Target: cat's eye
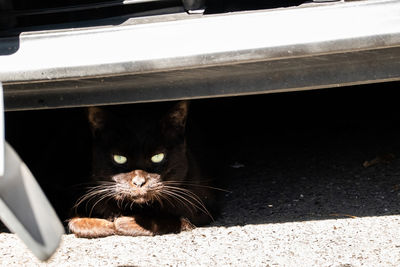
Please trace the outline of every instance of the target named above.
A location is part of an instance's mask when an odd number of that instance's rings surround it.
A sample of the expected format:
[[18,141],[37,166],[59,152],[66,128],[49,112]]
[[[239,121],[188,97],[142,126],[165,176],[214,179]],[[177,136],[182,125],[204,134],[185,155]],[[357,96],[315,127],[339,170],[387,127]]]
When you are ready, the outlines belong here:
[[126,163],[127,162],[127,158],[125,156],[119,155],[113,155],[113,158],[114,162],[121,165]]
[[165,156],[164,153],[160,153],[158,154],[157,154],[151,157],[151,161],[154,163],[159,163],[163,161]]

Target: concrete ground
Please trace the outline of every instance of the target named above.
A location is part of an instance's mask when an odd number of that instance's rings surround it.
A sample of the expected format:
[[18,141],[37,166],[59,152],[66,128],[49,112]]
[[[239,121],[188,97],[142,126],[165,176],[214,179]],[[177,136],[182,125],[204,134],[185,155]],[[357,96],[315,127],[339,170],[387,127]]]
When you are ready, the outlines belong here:
[[230,191],[223,195],[221,216],[211,225],[178,234],[150,237],[128,237],[116,236],[99,239],[78,239],[71,235],[65,235],[59,249],[47,263],[40,263],[13,234],[0,234],[0,266],[7,266],[400,266],[400,130],[399,117],[384,111],[372,119],[366,118],[358,119],[358,112],[348,121],[346,112],[328,123],[319,123],[317,118],[301,123],[304,127],[293,126],[298,117],[288,122],[289,116],[280,118],[280,127],[284,118],[290,125],[276,130],[278,124],[273,124],[269,133],[259,132],[257,139],[241,134],[232,142],[238,144],[231,150],[225,170],[226,181],[223,187]]
[[[260,163],[237,162],[232,165],[239,168],[230,168],[232,182],[228,189],[232,192],[225,194],[224,205],[221,216],[213,225],[178,234],[152,237],[123,237],[117,236],[91,240],[78,239],[71,235],[65,235],[58,251],[47,263],[39,263],[19,240],[13,234],[0,234],[0,262],[2,266],[202,266],[400,266],[400,159],[395,158],[387,163],[380,162],[368,168],[363,167],[363,158],[355,159],[358,153],[351,154],[348,147],[342,146],[331,155],[318,153],[323,151],[312,150],[316,154],[308,155],[305,151],[302,158],[289,155],[285,163],[277,159],[268,163],[270,167],[263,169]],[[343,153],[340,159],[337,153]]]
[[382,217],[368,217],[352,219],[338,219],[267,224],[250,224],[243,226],[219,227],[209,227],[179,234],[151,237],[111,237],[95,240],[77,239],[70,235],[64,236],[62,244],[54,256],[46,263],[40,263],[13,234],[0,234],[1,266],[229,266],[383,266],[400,266],[400,216],[384,216]]

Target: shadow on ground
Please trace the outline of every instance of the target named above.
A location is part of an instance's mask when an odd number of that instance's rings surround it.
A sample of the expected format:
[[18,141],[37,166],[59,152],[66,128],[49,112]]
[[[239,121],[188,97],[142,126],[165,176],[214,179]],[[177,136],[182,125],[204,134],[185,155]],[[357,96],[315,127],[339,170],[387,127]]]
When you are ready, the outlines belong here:
[[[232,166],[228,172],[226,187],[231,193],[225,193],[223,199],[224,207],[220,219],[216,221],[216,225],[225,226],[323,219],[400,214],[400,159],[391,157],[400,154],[399,145],[394,136],[390,145],[377,147],[377,144],[370,144],[364,139],[366,146],[364,147],[351,137],[333,136],[328,140],[303,140],[303,145],[297,144],[280,143],[269,146],[270,149],[258,147],[241,152],[252,156],[232,161]],[[362,166],[367,161],[374,165],[367,167]],[[291,148],[283,148],[278,145],[289,145]]]
[[232,192],[224,194],[222,215],[215,225],[225,226],[296,221],[400,214],[400,127],[399,114],[394,96],[398,83],[393,83],[298,93],[294,93],[230,100],[230,120],[220,127],[226,129],[223,135],[228,136],[224,149],[229,162],[226,166],[225,187]]

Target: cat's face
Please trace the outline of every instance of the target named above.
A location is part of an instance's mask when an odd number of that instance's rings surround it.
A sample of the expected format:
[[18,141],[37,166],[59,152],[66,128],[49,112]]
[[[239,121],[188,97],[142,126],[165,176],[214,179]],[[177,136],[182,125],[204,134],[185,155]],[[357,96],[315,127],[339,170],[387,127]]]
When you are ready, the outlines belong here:
[[188,162],[186,154],[185,129],[188,106],[187,101],[181,101],[165,113],[158,110],[134,106],[126,106],[107,108],[90,107],[88,113],[93,135],[93,179],[103,182],[103,189],[116,200],[127,200],[138,203],[152,202],[157,198],[164,187],[170,185],[176,186],[186,178],[188,170]]

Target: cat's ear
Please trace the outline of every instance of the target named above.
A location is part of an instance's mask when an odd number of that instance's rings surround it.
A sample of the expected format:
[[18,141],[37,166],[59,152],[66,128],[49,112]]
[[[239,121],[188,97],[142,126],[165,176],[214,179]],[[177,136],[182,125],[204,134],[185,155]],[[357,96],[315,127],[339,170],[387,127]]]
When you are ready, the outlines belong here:
[[175,127],[181,128],[185,128],[186,124],[187,117],[189,105],[189,101],[180,101],[169,111],[168,118],[170,123]]
[[183,134],[185,130],[189,105],[189,101],[180,101],[172,107],[164,118],[162,122],[163,129],[174,135],[179,134]]
[[98,107],[89,107],[87,111],[88,120],[92,130],[94,132],[97,130],[104,128],[105,120],[106,115],[104,110]]

